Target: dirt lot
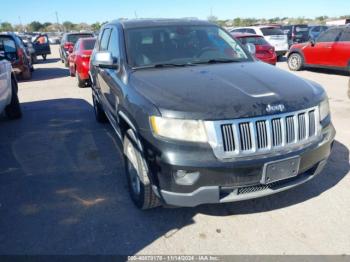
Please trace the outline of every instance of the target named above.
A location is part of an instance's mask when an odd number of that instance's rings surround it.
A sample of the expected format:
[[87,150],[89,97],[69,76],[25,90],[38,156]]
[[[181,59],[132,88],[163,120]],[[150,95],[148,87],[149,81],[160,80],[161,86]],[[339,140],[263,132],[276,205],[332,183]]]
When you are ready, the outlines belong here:
[[[90,88],[78,89],[74,78],[68,77],[68,71],[58,59],[58,49],[55,45],[53,54],[46,63],[38,64],[32,80],[20,83],[19,92],[24,114],[20,121],[10,121],[0,117],[0,254],[184,254],[350,254],[350,183],[349,168],[350,128],[350,101],[348,95],[348,76],[328,71],[303,71],[296,74],[320,83],[325,87],[329,95],[333,119],[337,132],[335,147],[326,169],[315,179],[295,189],[265,198],[237,203],[218,205],[206,205],[195,208],[164,209],[160,208],[144,212],[136,210],[127,193],[123,164],[116,136],[110,126],[97,124],[94,120]],[[286,63],[280,62],[277,66],[288,71]]]

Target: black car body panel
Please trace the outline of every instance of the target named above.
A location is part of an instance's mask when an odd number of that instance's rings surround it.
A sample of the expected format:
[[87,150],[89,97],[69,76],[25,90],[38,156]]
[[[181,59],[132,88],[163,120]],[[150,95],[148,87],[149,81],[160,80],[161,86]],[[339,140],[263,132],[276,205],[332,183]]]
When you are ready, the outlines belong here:
[[[176,66],[153,68],[133,69],[128,63],[124,37],[127,30],[137,28],[196,25],[213,26],[209,22],[181,20],[133,20],[112,22],[103,26],[91,58],[90,70],[94,100],[98,101],[122,141],[128,128],[136,134],[135,146],[143,155],[149,171],[148,175],[155,193],[164,203],[179,206],[195,206],[201,204],[235,201],[267,195],[291,188],[309,180],[320,172],[330,154],[335,132],[329,116],[318,123],[320,128],[317,139],[293,148],[287,146],[258,155],[253,154],[241,157],[221,158],[214,152],[213,144],[206,142],[191,142],[156,136],[151,126],[150,117],[155,116],[171,119],[186,119],[199,120],[210,123],[214,122],[242,120],[249,121],[255,117],[266,117],[273,120],[277,113],[288,113],[311,108],[318,108],[319,104],[327,98],[325,92],[317,83],[302,79],[294,75],[261,62],[253,61],[225,63]],[[299,156],[300,162],[298,176],[271,184],[262,184],[262,177],[267,163],[288,159]],[[114,32],[118,37],[119,55],[112,67],[108,68],[94,64],[95,57],[100,50],[104,32],[109,39]],[[178,181],[174,174],[179,171],[183,171],[189,174],[187,184]],[[275,106],[279,111],[269,111],[267,108]],[[248,193],[243,195],[243,191]]]

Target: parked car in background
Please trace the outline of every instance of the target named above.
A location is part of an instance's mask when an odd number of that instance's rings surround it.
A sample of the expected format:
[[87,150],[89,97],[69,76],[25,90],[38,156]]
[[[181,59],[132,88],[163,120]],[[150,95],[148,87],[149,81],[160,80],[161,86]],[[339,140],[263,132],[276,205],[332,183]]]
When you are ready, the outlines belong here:
[[73,48],[77,41],[81,38],[87,38],[94,37],[93,33],[67,33],[63,35],[60,46],[60,56],[62,63],[64,63],[67,68],[69,65],[68,57],[69,55],[69,50]]
[[78,86],[81,87],[90,86],[91,83],[89,74],[90,62],[90,57],[95,44],[96,40],[95,38],[80,38],[74,46],[73,50],[69,50],[70,54],[68,59],[69,63],[70,75],[76,77]]
[[308,41],[309,39],[309,29],[308,25],[303,24],[299,24],[297,25],[290,25],[282,26],[282,31],[286,34],[288,38],[288,42],[289,46],[296,43],[303,43]]
[[218,26],[207,21],[183,19],[136,20],[114,21],[103,26],[91,58],[91,69],[93,102],[96,120],[103,123],[109,120],[121,142],[130,196],[137,207],[143,209],[155,207],[161,203],[177,206],[195,206],[207,203],[221,203],[245,200],[273,194],[299,185],[315,177],[324,167],[330,155],[335,133],[331,120],[327,96],[323,88],[318,84],[255,60],[238,41]]
[[31,79],[33,67],[31,62],[31,58],[27,51],[27,50],[23,43],[18,36],[12,33],[5,33],[0,35],[0,52],[3,52],[4,56],[12,63],[12,67],[16,75],[26,80]]
[[37,61],[37,60],[34,47],[33,46],[31,41],[31,37],[29,36],[22,35],[18,35],[20,40],[21,40],[22,44],[25,46],[26,52],[31,62],[32,67],[32,71],[34,71],[34,70],[33,63],[34,65]]
[[278,57],[284,56],[287,52],[289,48],[288,41],[287,37],[279,27],[280,26],[254,26],[250,27],[242,27],[233,29],[229,32],[235,33],[239,32],[240,33],[247,33],[259,35],[264,36],[264,37],[268,43],[269,42],[275,49],[275,51]]
[[0,114],[5,111],[6,116],[10,119],[16,119],[22,116],[20,105],[17,93],[18,93],[18,89],[16,77],[12,71],[12,67],[10,62],[8,61],[4,51],[0,51]]
[[291,70],[296,71],[308,67],[318,67],[350,71],[350,26],[344,26],[342,27],[334,27],[322,33],[315,41],[313,40],[307,43],[297,44],[293,45],[290,50],[288,56],[288,65]]
[[40,34],[33,38],[32,45],[35,51],[35,55],[38,56],[42,56],[43,60],[46,60],[47,56],[47,55],[51,54],[49,39],[47,34]]
[[57,33],[53,32],[54,33],[48,33],[47,36],[48,34],[49,43],[53,45],[59,44],[61,42],[61,38],[62,38],[60,34],[61,33]]
[[277,56],[275,50],[275,48],[266,41],[263,36],[245,33],[232,33],[233,36],[237,39],[244,45],[248,43],[254,44],[256,49],[255,56],[255,57],[264,62],[268,63],[272,65],[276,65],[277,60]]
[[309,39],[311,40],[315,40],[320,34],[329,29],[329,27],[328,26],[318,25],[316,26],[310,26],[309,29]]

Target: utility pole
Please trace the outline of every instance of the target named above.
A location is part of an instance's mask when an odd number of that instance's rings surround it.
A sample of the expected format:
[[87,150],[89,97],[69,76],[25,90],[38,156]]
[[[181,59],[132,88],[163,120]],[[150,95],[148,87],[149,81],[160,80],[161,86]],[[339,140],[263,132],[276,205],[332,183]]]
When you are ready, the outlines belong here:
[[134,15],[137,20],[138,16],[136,11],[135,9],[134,14]]
[[18,19],[19,17],[20,28],[22,32],[23,30],[24,32],[21,18],[19,15]]
[[59,22],[58,13],[56,10],[55,14],[56,18],[56,22],[58,26],[58,30],[60,33],[60,26]]

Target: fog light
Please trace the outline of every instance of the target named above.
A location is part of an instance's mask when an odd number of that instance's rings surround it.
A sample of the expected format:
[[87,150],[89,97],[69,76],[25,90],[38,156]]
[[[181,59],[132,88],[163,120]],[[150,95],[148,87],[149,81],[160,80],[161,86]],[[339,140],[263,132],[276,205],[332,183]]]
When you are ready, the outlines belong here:
[[200,175],[200,172],[196,171],[176,170],[178,171],[174,171],[173,175],[176,183],[180,185],[191,185],[195,183],[198,179]]

